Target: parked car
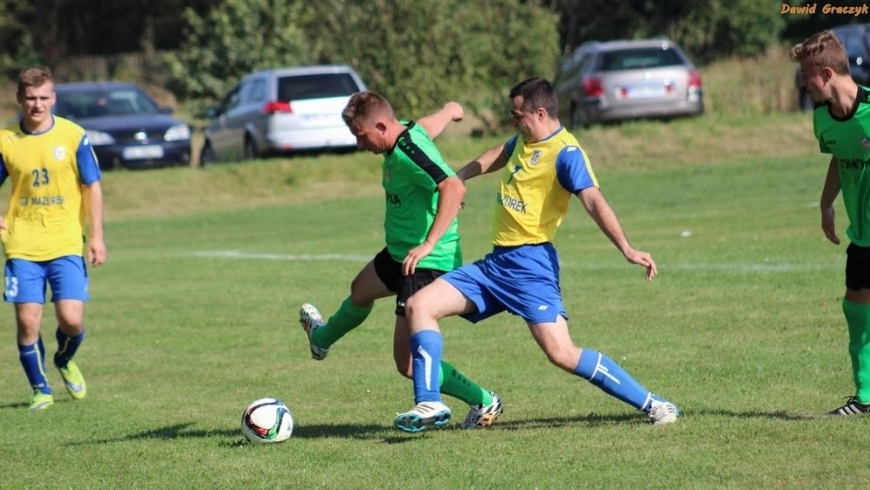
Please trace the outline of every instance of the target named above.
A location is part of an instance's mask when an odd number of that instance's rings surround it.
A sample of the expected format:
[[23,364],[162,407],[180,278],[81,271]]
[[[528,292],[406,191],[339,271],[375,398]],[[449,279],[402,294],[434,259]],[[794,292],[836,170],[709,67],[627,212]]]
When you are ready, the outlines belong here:
[[350,67],[341,64],[261,70],[245,76],[224,98],[220,106],[208,110],[206,115],[211,119],[205,131],[205,139],[200,161],[205,164],[216,161],[251,159],[268,154],[330,149],[356,149],[356,139],[343,121],[341,113],[351,94],[367,89],[359,75]]
[[[848,55],[850,72],[852,77],[859,85],[868,86],[870,82],[870,24],[854,24],[836,27],[831,30],[843,43]],[[798,105],[800,110],[804,112],[813,110],[815,103],[809,91],[801,86],[801,73],[798,65],[795,74],[795,80],[798,97]]]
[[559,97],[560,115],[562,121],[570,130],[580,126],[587,127],[594,123],[643,118],[667,118],[701,115],[705,111],[700,73],[681,49],[674,43],[666,39],[598,42],[585,42],[562,60],[554,82],[554,87]]
[[191,132],[187,122],[171,117],[172,109],[160,107],[143,89],[132,83],[112,82],[81,82],[55,85],[57,100],[52,112],[73,121],[85,129],[101,167],[107,169],[116,167],[137,168],[156,167],[174,165],[189,165],[191,157]]

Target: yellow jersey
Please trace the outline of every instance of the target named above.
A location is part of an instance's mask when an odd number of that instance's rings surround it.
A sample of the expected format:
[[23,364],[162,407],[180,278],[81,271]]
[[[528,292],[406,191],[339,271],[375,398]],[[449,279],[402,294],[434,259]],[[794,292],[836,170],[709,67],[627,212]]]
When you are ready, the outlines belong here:
[[30,133],[25,131],[19,122],[0,130],[0,186],[9,178],[12,184],[11,200],[6,217],[6,228],[0,235],[7,259],[18,258],[33,261],[45,261],[68,255],[83,255],[87,203],[83,202],[82,185],[89,185],[101,179],[100,170],[84,129],[73,122],[54,115],[52,126],[42,133]]
[[514,136],[504,145],[504,152],[509,161],[505,166],[496,199],[491,242],[496,246],[512,246],[553,242],[558,227],[567,211],[571,196],[588,187],[599,187],[586,155],[573,135],[562,127],[547,138],[536,142],[527,142],[519,135]]

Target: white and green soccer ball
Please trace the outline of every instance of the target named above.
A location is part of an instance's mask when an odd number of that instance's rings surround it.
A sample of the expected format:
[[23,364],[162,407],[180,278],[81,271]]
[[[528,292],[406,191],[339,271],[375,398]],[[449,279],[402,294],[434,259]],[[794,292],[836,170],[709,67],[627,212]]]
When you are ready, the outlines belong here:
[[261,398],[248,405],[241,417],[241,430],[246,439],[255,443],[275,443],[285,441],[291,437],[294,423],[291,411],[283,402],[274,398]]

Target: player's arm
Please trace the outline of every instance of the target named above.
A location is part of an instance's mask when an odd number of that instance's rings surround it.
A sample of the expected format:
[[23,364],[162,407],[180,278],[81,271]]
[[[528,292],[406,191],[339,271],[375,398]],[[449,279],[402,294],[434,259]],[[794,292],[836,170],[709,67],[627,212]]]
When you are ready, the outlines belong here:
[[840,240],[836,233],[834,203],[836,198],[840,192],[841,188],[839,172],[839,163],[836,157],[832,156],[829,166],[824,185],[820,201],[821,215],[821,227],[826,237],[834,244],[839,244]]
[[82,186],[83,196],[88,204],[88,223],[89,227],[88,250],[88,260],[92,265],[97,266],[103,263],[106,258],[106,249],[103,236],[103,195],[100,180],[87,185]]
[[605,199],[599,188],[597,180],[582,150],[576,146],[567,146],[561,150],[556,160],[556,169],[558,182],[563,188],[576,195],[586,211],[606,237],[618,248],[628,262],[646,267],[646,279],[651,280],[657,273],[656,265],[650,254],[634,249],[628,240],[616,215]]
[[634,249],[629,242],[615,213],[604,198],[598,187],[589,187],[580,191],[576,194],[586,210],[604,234],[621,252],[628,262],[646,267],[646,280],[650,280],[657,275],[657,267],[650,254]]
[[408,275],[413,273],[419,261],[428,256],[449,228],[451,224],[458,214],[461,208],[466,189],[462,181],[457,176],[450,176],[438,182],[437,189],[438,199],[436,213],[432,224],[423,243],[410,250],[403,261],[403,274]]
[[88,252],[88,262],[95,266],[102,264],[106,258],[106,250],[103,233],[103,195],[101,185],[101,172],[94,152],[86,135],[84,135],[75,154],[81,182],[82,197],[87,206],[87,213],[89,232],[87,248]]
[[[2,154],[0,154],[0,186],[2,186],[8,176],[8,172],[5,166],[5,162],[4,162]],[[0,215],[0,230],[5,230],[6,228],[5,217]]]
[[501,144],[488,150],[457,171],[457,175],[463,182],[476,176],[494,172],[504,167],[509,159],[510,153],[506,151],[507,144]]
[[464,109],[459,103],[451,101],[446,104],[439,110],[432,114],[419,119],[417,123],[422,126],[429,136],[433,140],[440,135],[450,122],[461,121],[464,116]]

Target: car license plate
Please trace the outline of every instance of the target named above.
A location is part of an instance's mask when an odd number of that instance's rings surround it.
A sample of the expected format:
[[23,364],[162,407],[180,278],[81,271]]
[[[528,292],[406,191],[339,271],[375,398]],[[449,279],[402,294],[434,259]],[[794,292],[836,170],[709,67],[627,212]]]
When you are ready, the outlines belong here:
[[626,86],[626,94],[627,98],[639,98],[662,97],[666,95],[666,90],[664,84],[661,82],[649,83]]
[[125,160],[148,159],[153,159],[162,158],[164,155],[163,148],[158,145],[145,145],[141,146],[125,147],[122,154]]

